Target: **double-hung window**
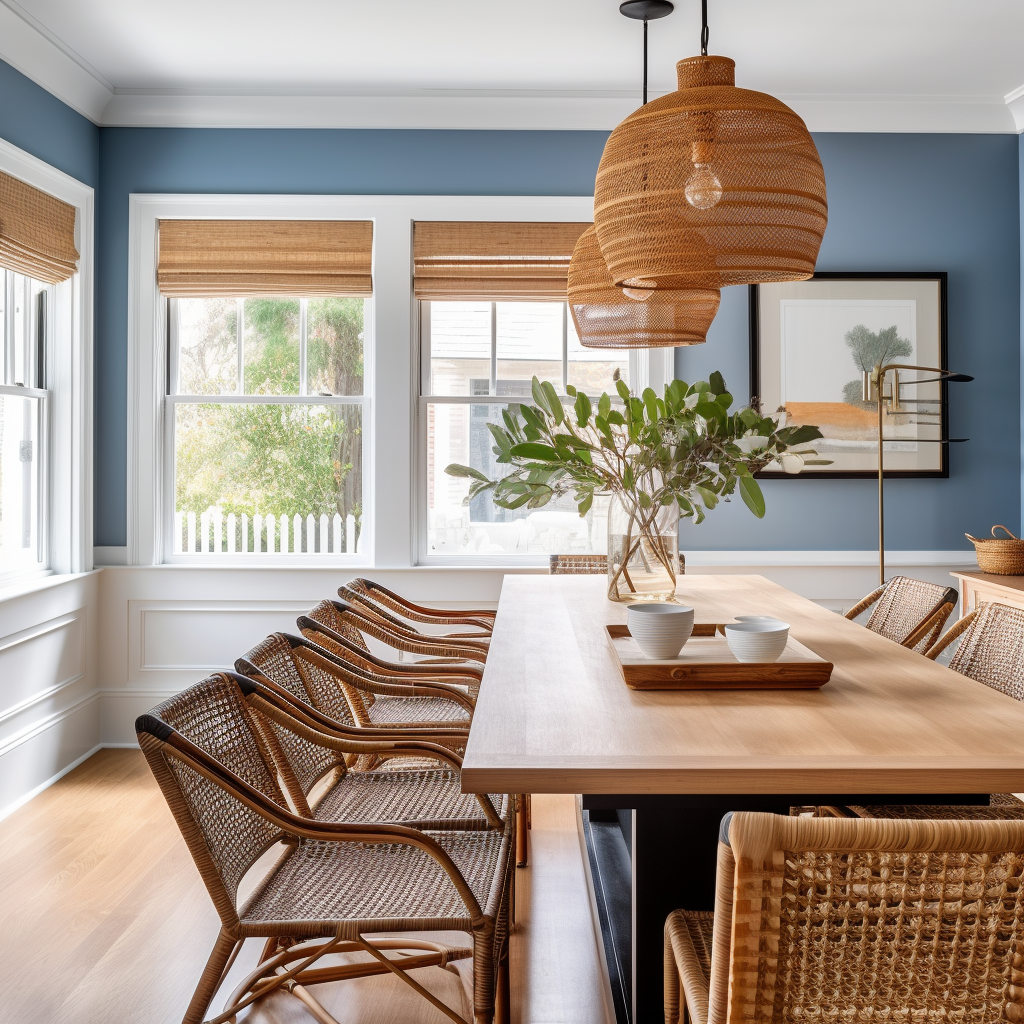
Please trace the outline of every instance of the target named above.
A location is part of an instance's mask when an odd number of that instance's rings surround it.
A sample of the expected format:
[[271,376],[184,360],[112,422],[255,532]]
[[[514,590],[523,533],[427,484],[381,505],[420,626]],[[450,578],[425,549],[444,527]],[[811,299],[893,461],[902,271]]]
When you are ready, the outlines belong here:
[[[363,449],[367,421],[363,366],[369,329],[369,235],[364,232],[366,281],[355,281],[355,273],[326,275],[320,262],[303,275],[293,274],[295,259],[285,260],[286,270],[273,274],[248,266],[252,282],[224,267],[226,251],[236,237],[252,243],[244,228],[229,222],[222,233],[199,221],[198,236],[219,263],[216,272],[194,266],[175,274],[177,256],[196,261],[187,249],[196,239],[179,221],[161,224],[160,288],[167,294],[167,393],[165,407],[165,495],[171,499],[164,548],[171,560],[290,558],[302,561],[353,558],[363,550],[362,525],[364,516]],[[268,244],[314,251],[318,243],[307,222],[256,222],[252,230]],[[244,293],[209,294],[232,284],[244,286]],[[288,241],[291,223],[300,242]]]
[[422,560],[538,561],[552,553],[598,553],[606,551],[607,503],[599,500],[585,517],[579,517],[571,494],[555,499],[542,508],[509,510],[495,506],[489,494],[480,495],[467,505],[468,481],[444,473],[449,463],[467,464],[493,478],[504,469],[496,463],[488,423],[499,422],[510,403],[531,402],[532,377],[550,381],[561,395],[569,384],[593,396],[615,391],[615,379],[636,383],[638,356],[625,350],[583,348],[579,341],[565,298],[565,272],[574,242],[586,224],[417,224],[414,247],[420,331],[420,422],[426,513]]
[[0,269],[0,351],[3,355],[0,370],[0,578],[45,568],[48,562],[46,519],[47,467],[46,463],[49,398],[45,377],[46,301],[53,288],[14,271]]

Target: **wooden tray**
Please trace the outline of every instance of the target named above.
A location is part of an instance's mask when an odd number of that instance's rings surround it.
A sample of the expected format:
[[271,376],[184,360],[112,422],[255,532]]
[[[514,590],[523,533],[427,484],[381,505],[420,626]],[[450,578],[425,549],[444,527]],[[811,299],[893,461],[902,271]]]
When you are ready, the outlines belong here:
[[734,657],[721,630],[723,626],[714,624],[695,624],[693,634],[676,659],[654,660],[645,658],[625,625],[606,625],[606,633],[626,685],[633,689],[818,689],[830,680],[833,665],[818,656],[790,636],[785,651],[775,663],[741,663]]

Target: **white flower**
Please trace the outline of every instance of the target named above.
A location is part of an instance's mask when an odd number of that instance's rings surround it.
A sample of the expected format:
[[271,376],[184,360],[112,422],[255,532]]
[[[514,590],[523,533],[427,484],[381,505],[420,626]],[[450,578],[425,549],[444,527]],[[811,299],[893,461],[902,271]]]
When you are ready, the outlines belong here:
[[800,473],[804,466],[804,459],[799,453],[787,452],[780,457],[781,465],[784,472],[791,475],[795,475]]
[[746,432],[742,437],[736,439],[735,443],[744,453],[749,455],[766,447],[769,442],[769,438],[760,435],[751,430]]

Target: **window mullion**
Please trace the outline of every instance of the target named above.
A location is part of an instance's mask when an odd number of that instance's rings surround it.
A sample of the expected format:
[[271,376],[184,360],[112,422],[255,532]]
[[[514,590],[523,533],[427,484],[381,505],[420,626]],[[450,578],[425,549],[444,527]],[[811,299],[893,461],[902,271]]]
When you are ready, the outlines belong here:
[[245,394],[244,375],[244,299],[236,298],[236,336],[237,372],[236,393],[240,395]]
[[561,325],[562,331],[562,393],[567,394],[568,376],[568,357],[567,344],[568,330],[567,326],[568,308],[568,302],[562,303],[562,321]]
[[496,397],[497,391],[497,324],[496,320],[497,302],[491,302],[491,316],[490,329],[491,333],[489,394]]
[[300,300],[299,322],[299,396],[307,396],[307,349],[308,299],[303,296]]

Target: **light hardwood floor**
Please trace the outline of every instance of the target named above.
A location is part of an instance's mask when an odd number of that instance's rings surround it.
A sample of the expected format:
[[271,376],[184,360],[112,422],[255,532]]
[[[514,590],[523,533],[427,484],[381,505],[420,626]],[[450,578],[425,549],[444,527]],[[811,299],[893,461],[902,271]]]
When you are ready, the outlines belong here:
[[[218,920],[168,809],[139,751],[103,750],[0,824],[0,1020],[6,1024],[178,1024],[217,933]],[[530,867],[517,873],[518,924],[512,943],[512,1024],[603,1024],[612,1020],[589,908],[572,796],[534,797]],[[393,978],[372,978],[320,987],[318,995],[341,1024],[432,1024],[448,1019]],[[291,997],[281,997],[248,1016],[250,1024],[308,1024],[312,1019]],[[461,1003],[461,987],[455,975],[431,967],[417,976],[458,1011]],[[260,944],[252,940],[243,950],[229,980],[230,986],[255,964]]]

